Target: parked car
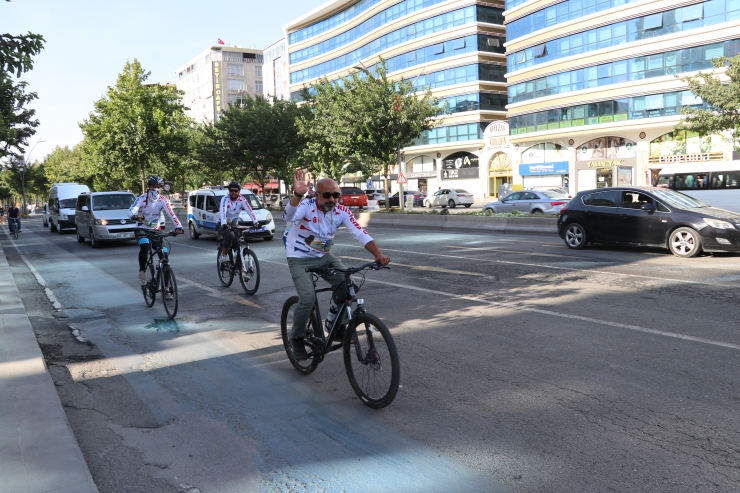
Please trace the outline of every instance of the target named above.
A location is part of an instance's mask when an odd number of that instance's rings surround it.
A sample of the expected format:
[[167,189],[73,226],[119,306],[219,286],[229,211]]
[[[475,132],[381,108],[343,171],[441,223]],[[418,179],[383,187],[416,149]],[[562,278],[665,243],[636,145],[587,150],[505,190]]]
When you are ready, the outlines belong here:
[[543,186],[541,187],[528,187],[524,190],[528,190],[541,191],[548,190],[553,191],[559,193],[564,196],[567,196],[568,198],[572,198],[572,196],[569,192],[567,188],[562,187],[548,186]]
[[43,227],[49,227],[49,206],[48,202],[44,203],[42,213],[42,219]]
[[[406,191],[405,189],[404,194],[405,198],[413,197],[413,207],[424,207],[424,200],[427,196],[417,191]],[[399,207],[399,193],[397,192],[389,198],[389,203],[390,207]],[[385,207],[386,198],[382,198],[384,199],[378,200],[378,205],[381,207]]]
[[341,195],[339,203],[347,207],[358,207],[362,209],[368,205],[368,198],[364,191],[356,187],[340,187]]
[[[196,240],[203,234],[216,236],[216,226],[218,218],[218,210],[222,197],[228,193],[227,189],[222,186],[198,190],[190,194],[188,204],[188,212],[187,221],[191,239]],[[247,233],[248,239],[262,238],[267,241],[274,239],[275,225],[272,214],[263,207],[255,194],[248,190],[244,189],[240,193],[246,199],[253,210],[259,222],[258,230]],[[248,226],[253,220],[247,211],[242,211],[238,220]]]
[[288,195],[288,196],[283,197],[279,200],[279,204],[281,208],[285,208],[288,203],[290,202],[292,195]]
[[502,198],[498,201],[487,204],[482,209],[484,212],[489,210],[494,213],[510,213],[516,210],[522,213],[531,214],[545,214],[558,215],[561,209],[570,199],[567,195],[549,190],[544,190],[515,191]]
[[134,194],[127,192],[86,192],[78,195],[75,211],[75,222],[77,241],[84,244],[87,238],[93,248],[98,248],[102,241],[117,240],[133,240],[136,222],[130,218],[129,210],[135,199]]
[[562,209],[558,221],[558,232],[570,249],[581,249],[594,242],[643,244],[667,248],[676,256],[685,258],[694,257],[704,251],[740,251],[740,214],[709,206],[685,194],[669,189],[649,187],[615,187],[580,192]]
[[385,198],[385,195],[383,190],[379,189],[367,189],[364,191],[367,196],[369,200],[378,200],[381,198]]
[[459,189],[440,189],[432,195],[427,197],[424,201],[424,205],[431,207],[436,206],[455,208],[458,205],[463,205],[467,208],[471,207],[474,202],[474,196],[465,190]]

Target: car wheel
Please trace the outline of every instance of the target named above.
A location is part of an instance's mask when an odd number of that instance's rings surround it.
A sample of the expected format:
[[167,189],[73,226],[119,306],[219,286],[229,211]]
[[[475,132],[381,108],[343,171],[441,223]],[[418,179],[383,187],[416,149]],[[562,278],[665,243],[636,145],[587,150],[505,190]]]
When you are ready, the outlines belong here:
[[59,222],[55,230],[55,231],[60,234],[63,234],[63,230],[60,223]]
[[572,223],[567,226],[565,231],[564,240],[567,246],[572,249],[583,249],[587,245],[588,241],[585,229],[580,224]]
[[450,199],[448,202],[449,209],[450,208],[455,208],[456,206],[456,202],[455,204],[454,200]]
[[670,235],[668,242],[668,247],[674,255],[683,258],[689,258],[694,257],[700,254],[702,250],[700,237],[696,231],[687,227],[680,227],[673,231]]
[[533,209],[535,210],[532,210],[531,214],[544,214],[542,210],[538,209]]
[[76,229],[77,242],[80,243],[85,243],[85,238],[80,235],[79,230]]
[[464,207],[469,208],[470,208],[472,204],[465,204]]
[[194,224],[191,221],[189,224],[189,231],[191,239],[196,240],[201,236],[200,234],[196,232]]
[[95,231],[91,229],[90,232],[90,241],[92,248],[98,248],[100,247],[100,243],[95,236],[94,232]]

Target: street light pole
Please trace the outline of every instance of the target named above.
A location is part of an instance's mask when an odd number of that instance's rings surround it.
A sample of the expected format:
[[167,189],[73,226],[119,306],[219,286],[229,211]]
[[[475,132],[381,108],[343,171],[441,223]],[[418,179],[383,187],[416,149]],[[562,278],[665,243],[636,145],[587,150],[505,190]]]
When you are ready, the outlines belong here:
[[[25,168],[24,164],[21,164],[21,166],[19,166],[18,170],[21,176],[22,195],[23,203],[23,214],[27,214],[26,198],[25,189],[24,178]],[[23,163],[22,160],[21,163]]]

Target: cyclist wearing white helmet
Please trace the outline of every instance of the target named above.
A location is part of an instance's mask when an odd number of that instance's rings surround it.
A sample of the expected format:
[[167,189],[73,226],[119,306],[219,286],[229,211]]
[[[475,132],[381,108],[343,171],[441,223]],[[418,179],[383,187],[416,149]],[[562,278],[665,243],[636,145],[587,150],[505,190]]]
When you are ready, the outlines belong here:
[[244,210],[249,212],[255,226],[259,226],[259,222],[245,197],[240,194],[241,186],[237,181],[231,181],[228,186],[229,194],[224,196],[221,201],[220,206],[217,227],[218,234],[222,237],[221,248],[220,262],[225,262],[229,261],[228,252],[232,249],[235,238],[234,234],[231,230],[231,226],[237,222],[241,211]]

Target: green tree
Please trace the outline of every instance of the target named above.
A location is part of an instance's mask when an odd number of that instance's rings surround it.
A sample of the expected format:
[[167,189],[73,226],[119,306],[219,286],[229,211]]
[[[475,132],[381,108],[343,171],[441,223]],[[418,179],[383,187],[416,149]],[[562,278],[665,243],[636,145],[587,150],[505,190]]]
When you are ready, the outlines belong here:
[[723,57],[711,60],[716,69],[726,69],[723,73],[729,81],[725,83],[717,73],[707,73],[701,72],[695,76],[682,79],[688,84],[690,90],[710,106],[708,110],[698,108],[684,107],[682,113],[687,117],[675,126],[675,130],[689,130],[704,135],[715,134],[724,131],[733,131],[735,148],[740,151],[740,98],[740,53],[733,58]]
[[124,182],[140,175],[142,193],[146,187],[147,171],[152,172],[187,154],[188,148],[186,129],[190,124],[181,101],[182,93],[174,87],[155,84],[144,84],[151,72],[145,72],[138,60],[126,63],[123,72],[119,75],[115,86],[109,87],[105,96],[94,103],[95,109],[80,126],[90,151],[86,153],[107,177]]
[[34,134],[39,123],[35,118],[35,110],[26,108],[27,104],[37,98],[37,94],[33,92],[27,92],[27,83],[22,81],[16,82],[14,78],[32,69],[33,65],[33,56],[37,55],[43,47],[44,40],[42,36],[30,33],[26,35],[15,36],[8,34],[0,34],[0,158],[12,156],[19,157],[23,155],[21,148],[28,144],[28,139]]

